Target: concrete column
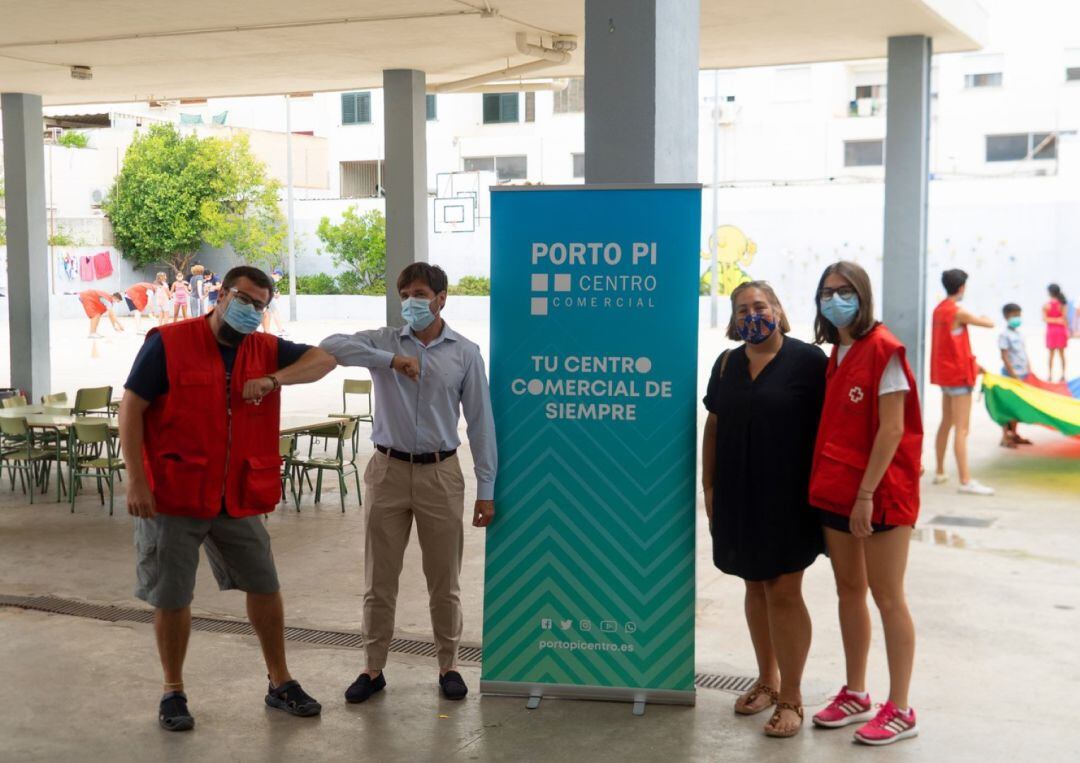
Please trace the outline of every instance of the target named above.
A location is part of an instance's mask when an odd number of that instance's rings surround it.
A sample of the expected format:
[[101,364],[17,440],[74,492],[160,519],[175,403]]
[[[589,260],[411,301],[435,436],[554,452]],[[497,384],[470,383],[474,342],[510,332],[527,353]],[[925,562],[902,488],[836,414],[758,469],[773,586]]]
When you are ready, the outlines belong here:
[[698,182],[697,146],[698,136],[699,0],[585,0],[585,183]]
[[884,261],[883,268],[883,317],[886,324],[907,347],[909,361],[922,392],[926,351],[926,259],[930,105],[931,39],[925,36],[889,37],[888,44],[887,98],[887,133],[885,143]]
[[6,206],[11,386],[24,390],[30,401],[35,401],[50,391],[49,284],[43,135],[42,98],[35,94],[5,93],[0,96],[3,129]]
[[413,70],[387,70],[383,72],[384,90],[385,170],[383,181],[386,191],[386,244],[387,324],[393,326],[403,325],[396,285],[396,277],[405,266],[416,261],[428,261],[427,185],[426,178],[426,79],[424,72]]

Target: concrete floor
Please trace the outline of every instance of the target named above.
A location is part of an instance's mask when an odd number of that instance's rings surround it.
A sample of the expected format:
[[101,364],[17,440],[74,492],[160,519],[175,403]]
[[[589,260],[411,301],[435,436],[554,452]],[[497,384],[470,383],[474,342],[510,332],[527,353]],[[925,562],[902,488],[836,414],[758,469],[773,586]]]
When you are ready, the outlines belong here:
[[[439,700],[432,661],[394,654],[387,670],[389,690],[363,706],[346,706],[340,694],[361,668],[361,651],[290,643],[291,670],[326,708],[320,720],[295,719],[265,708],[263,672],[257,644],[252,637],[193,633],[186,677],[197,728],[193,734],[167,734],[155,722],[160,675],[150,627],[0,608],[0,674],[9,698],[0,719],[0,759],[51,760],[78,754],[87,759],[131,760],[167,756],[190,760],[323,759],[430,760],[447,757],[474,760],[709,760],[840,760],[873,754],[896,760],[1070,759],[1080,739],[1070,706],[1080,675],[1075,639],[1080,627],[1080,442],[1028,427],[1036,446],[1016,453],[996,447],[997,430],[979,409],[971,447],[978,477],[999,489],[995,498],[958,497],[953,486],[924,486],[922,516],[911,556],[907,586],[920,640],[911,698],[920,714],[921,737],[875,753],[853,746],[849,731],[822,732],[807,728],[796,740],[766,740],[758,730],[767,717],[738,718],[731,713],[733,694],[699,689],[697,708],[650,707],[643,718],[632,718],[628,705],[548,700],[532,712],[518,699],[477,697],[479,668],[462,669],[474,692],[463,704]],[[0,594],[44,594],[133,607],[132,525],[120,498],[113,518],[90,496],[80,498],[74,515],[53,502],[29,504],[0,487]],[[354,502],[342,516],[333,490],[321,506],[275,512],[268,520],[291,625],[351,631],[360,629],[362,524]],[[718,573],[712,566],[705,523],[698,526],[698,671],[750,675],[754,661],[742,619],[741,582]],[[139,340],[131,335],[87,342],[82,322],[59,322],[54,363],[57,390],[98,383],[121,383]],[[842,658],[830,569],[822,559],[807,572],[805,592],[816,630],[803,691],[810,713],[842,684]],[[408,552],[399,600],[398,635],[430,638],[425,590],[415,543]],[[483,531],[468,530],[463,581],[466,643],[480,643]],[[338,406],[341,371],[331,381],[287,390],[286,409],[292,412],[323,412]],[[243,617],[243,596],[218,592],[204,563],[196,589],[196,613]],[[888,689],[879,628],[871,658],[871,691],[878,697]],[[717,332],[702,332],[701,366],[706,374],[721,342]],[[987,528],[953,527],[932,522],[942,515],[992,519]],[[346,325],[327,322],[303,326],[299,338],[313,341]],[[928,429],[933,427],[940,401],[931,395],[926,404]],[[484,326],[454,326],[486,345]],[[1037,701],[1038,711],[1022,718],[1016,702]]]

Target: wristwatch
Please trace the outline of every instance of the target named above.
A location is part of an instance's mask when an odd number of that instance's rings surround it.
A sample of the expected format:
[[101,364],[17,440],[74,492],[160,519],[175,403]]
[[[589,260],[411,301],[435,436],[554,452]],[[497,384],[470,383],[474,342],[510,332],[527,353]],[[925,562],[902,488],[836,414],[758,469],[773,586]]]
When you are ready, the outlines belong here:
[[265,376],[273,382],[273,390],[280,389],[281,385],[279,381],[273,374]]

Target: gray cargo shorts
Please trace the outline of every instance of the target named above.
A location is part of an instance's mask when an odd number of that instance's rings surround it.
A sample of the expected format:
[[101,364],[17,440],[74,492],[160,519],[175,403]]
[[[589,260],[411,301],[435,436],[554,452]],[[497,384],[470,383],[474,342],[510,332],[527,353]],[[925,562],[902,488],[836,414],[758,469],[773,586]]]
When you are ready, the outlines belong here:
[[176,609],[190,606],[193,596],[199,559],[199,547],[204,546],[211,568],[221,590],[240,590],[250,593],[269,594],[280,590],[268,534],[261,516],[235,518],[223,513],[209,520],[161,514],[151,518],[135,518],[135,543],[137,554],[137,583],[134,595],[157,608]]

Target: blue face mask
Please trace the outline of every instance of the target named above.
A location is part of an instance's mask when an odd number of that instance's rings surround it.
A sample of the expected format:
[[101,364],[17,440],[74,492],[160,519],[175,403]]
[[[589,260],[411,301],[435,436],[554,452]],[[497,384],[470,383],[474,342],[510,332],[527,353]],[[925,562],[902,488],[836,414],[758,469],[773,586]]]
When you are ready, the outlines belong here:
[[763,314],[756,313],[746,316],[744,320],[737,321],[736,326],[737,333],[745,341],[754,345],[761,344],[771,336],[776,327],[776,323],[768,321]]
[[238,332],[246,335],[252,333],[261,325],[262,315],[256,311],[253,305],[245,304],[233,296],[226,308],[222,317],[225,323]]
[[1008,326],[1014,330],[1019,328],[1022,323],[1022,319],[1019,317],[1013,317],[1008,319]]
[[436,315],[430,311],[431,300],[416,298],[408,298],[402,301],[401,308],[401,314],[403,318],[413,330],[418,331],[424,330],[434,322]]
[[832,299],[820,301],[821,312],[825,318],[837,328],[844,328],[851,324],[858,313],[860,305],[857,293],[846,299],[838,294],[833,294]]

